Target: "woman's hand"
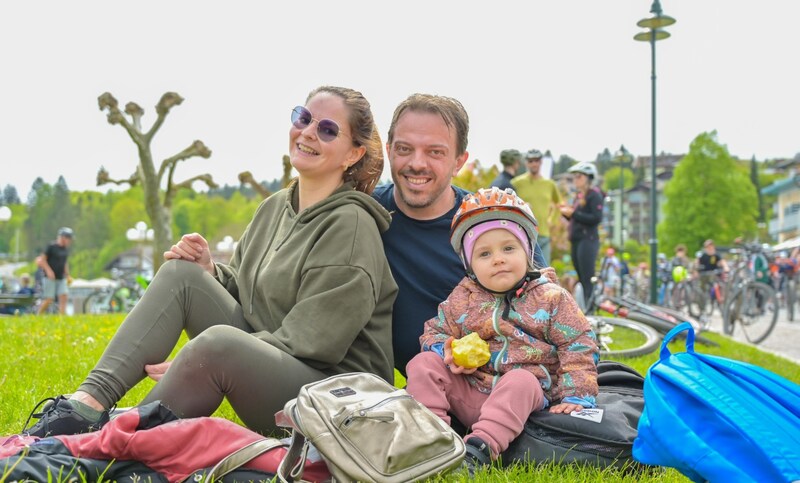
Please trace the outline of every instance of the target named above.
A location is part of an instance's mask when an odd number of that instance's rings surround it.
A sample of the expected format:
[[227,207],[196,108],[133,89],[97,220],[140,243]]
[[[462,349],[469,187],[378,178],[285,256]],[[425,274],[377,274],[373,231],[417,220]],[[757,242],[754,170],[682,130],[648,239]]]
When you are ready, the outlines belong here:
[[569,414],[574,411],[579,411],[585,408],[579,404],[567,403],[561,403],[550,407],[549,412],[554,413],[560,413]]
[[574,212],[574,208],[563,203],[559,205],[559,210],[564,217],[570,218]]
[[216,270],[212,260],[208,243],[202,236],[197,233],[183,235],[179,241],[163,254],[165,260],[178,259],[186,260],[196,263],[209,273],[215,276]]
[[145,365],[144,369],[147,375],[147,376],[156,381],[160,381],[171,365],[172,361],[165,361],[159,364]]
[[444,362],[453,374],[461,374],[466,375],[474,373],[478,368],[465,368],[456,364],[454,361],[452,354],[452,343],[455,338],[451,336],[445,341],[444,348]]

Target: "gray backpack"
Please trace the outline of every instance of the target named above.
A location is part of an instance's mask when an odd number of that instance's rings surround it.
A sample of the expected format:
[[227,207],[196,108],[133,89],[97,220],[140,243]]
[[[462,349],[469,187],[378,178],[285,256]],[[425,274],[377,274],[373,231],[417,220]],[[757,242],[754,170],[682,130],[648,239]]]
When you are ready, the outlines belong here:
[[310,443],[314,446],[326,462],[335,481],[407,482],[421,480],[459,466],[463,460],[465,447],[459,435],[429,410],[410,396],[405,390],[396,388],[374,375],[366,373],[350,373],[334,376],[302,387],[297,398],[286,403],[284,410],[276,415],[277,424],[292,428],[292,443],[278,470],[280,481],[293,481],[301,479],[303,466]]

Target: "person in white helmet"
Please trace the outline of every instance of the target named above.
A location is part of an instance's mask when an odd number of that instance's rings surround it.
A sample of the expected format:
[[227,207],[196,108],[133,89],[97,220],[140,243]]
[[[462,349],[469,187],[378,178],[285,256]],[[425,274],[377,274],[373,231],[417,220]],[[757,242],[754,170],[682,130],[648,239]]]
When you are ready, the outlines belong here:
[[594,182],[597,177],[597,167],[591,162],[579,162],[568,170],[573,176],[573,182],[577,191],[572,207],[562,203],[559,208],[563,216],[569,220],[569,240],[571,244],[571,258],[584,294],[585,300],[589,298],[594,288],[591,280],[595,273],[595,266],[600,245],[598,227],[602,220],[604,197],[598,188],[594,186]]

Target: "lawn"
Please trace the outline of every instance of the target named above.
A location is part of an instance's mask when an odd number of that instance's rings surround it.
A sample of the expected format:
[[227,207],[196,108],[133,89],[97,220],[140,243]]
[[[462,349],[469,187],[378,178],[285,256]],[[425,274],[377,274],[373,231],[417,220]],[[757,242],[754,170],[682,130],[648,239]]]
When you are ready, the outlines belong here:
[[[122,319],[120,315],[108,316],[44,316],[0,317],[0,394],[2,398],[0,409],[0,434],[12,434],[20,432],[31,410],[41,399],[73,391],[93,366]],[[690,481],[672,469],[647,474],[627,474],[621,471],[553,465],[541,465],[494,469],[477,474],[473,481],[556,482],[612,482],[685,482]],[[765,368],[796,382],[800,382],[800,366],[777,356],[732,341],[716,334],[706,334],[708,338],[719,343],[719,347],[696,345],[696,351],[747,361]],[[154,383],[146,379],[134,388],[118,405],[131,407],[145,396]],[[623,361],[644,374],[657,357],[656,352],[648,356]],[[215,415],[239,422],[227,402],[218,409]],[[467,477],[450,475],[435,480],[448,482],[469,481]],[[670,346],[673,352],[683,351],[683,342],[677,341]],[[187,342],[184,336],[178,345]]]

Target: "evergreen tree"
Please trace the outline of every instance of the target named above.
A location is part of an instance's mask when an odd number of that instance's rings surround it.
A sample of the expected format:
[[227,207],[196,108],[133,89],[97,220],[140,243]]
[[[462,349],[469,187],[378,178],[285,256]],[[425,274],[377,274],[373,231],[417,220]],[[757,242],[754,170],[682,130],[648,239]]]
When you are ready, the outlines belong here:
[[569,168],[576,163],[576,160],[568,155],[561,155],[558,160],[554,165],[552,174],[554,175],[566,173]]
[[7,205],[14,204],[22,204],[18,194],[17,189],[13,185],[7,184],[3,190],[2,195],[2,202]]
[[758,168],[755,156],[751,157],[750,170],[750,179],[754,186],[755,187],[758,201],[758,223],[762,225],[762,226],[766,223],[764,206],[763,201],[763,197],[761,193],[761,189],[759,177]]
[[601,175],[604,175],[608,169],[612,166],[613,158],[612,154],[608,148],[604,148],[602,152],[597,155],[595,162],[598,169],[598,173]]
[[750,237],[755,233],[758,214],[758,204],[756,191],[748,176],[747,172],[738,166],[725,147],[718,142],[715,132],[700,134],[692,141],[689,152],[676,167],[673,177],[665,186],[664,193],[666,200],[663,209],[664,218],[658,226],[660,251],[670,252],[679,242],[685,244],[691,252],[701,246],[704,239],[714,239],[720,245],[730,244],[738,236]]

